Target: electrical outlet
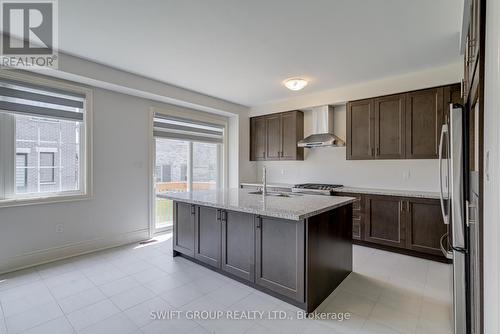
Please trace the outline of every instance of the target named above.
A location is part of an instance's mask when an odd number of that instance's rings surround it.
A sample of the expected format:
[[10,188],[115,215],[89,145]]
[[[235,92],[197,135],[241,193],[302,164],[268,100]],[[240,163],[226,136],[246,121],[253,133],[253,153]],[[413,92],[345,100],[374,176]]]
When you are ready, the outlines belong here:
[[55,227],[56,234],[57,233],[62,233],[64,230],[64,225],[62,224],[57,224]]

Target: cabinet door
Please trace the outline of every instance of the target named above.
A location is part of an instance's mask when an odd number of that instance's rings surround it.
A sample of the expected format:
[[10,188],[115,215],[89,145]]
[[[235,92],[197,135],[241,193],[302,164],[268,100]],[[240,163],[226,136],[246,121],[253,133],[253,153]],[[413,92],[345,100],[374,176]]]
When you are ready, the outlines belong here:
[[374,140],[374,115],[373,100],[369,98],[368,100],[356,101],[348,103],[347,108],[347,159],[350,160],[354,160],[373,159],[375,151]]
[[229,273],[251,282],[255,281],[255,234],[254,215],[239,212],[223,211],[221,216],[222,218],[222,270]]
[[194,257],[198,260],[217,268],[220,268],[221,250],[221,231],[220,210],[214,208],[201,206],[197,206],[195,221],[195,250]]
[[413,159],[437,159],[440,133],[443,122],[443,87],[407,93],[406,100],[406,158]]
[[251,145],[251,150],[250,157],[251,161],[257,161],[266,159],[266,147],[267,143],[266,142],[267,138],[266,123],[266,119],[263,117],[255,117],[251,119],[250,139]]
[[304,221],[293,221],[264,217],[257,217],[256,226],[256,284],[269,289],[282,295],[304,303],[304,254],[305,250],[304,227]]
[[189,256],[194,256],[195,236],[195,206],[190,204],[178,202],[174,202],[173,212],[174,214],[174,228],[173,232],[174,244],[173,246],[174,250]]
[[417,251],[440,256],[442,255],[440,248],[440,238],[447,232],[447,228],[442,219],[440,204],[438,200],[428,199],[409,199],[408,204],[407,217],[408,215],[407,223],[407,244],[408,248]]
[[303,160],[303,148],[297,148],[297,141],[303,138],[303,113],[299,111],[292,111],[290,112],[286,112],[281,114],[281,122],[282,144],[281,152],[280,157],[281,160]]
[[378,98],[374,100],[375,120],[375,144],[376,148],[375,155],[375,159],[401,159],[405,158],[405,95],[401,94]]
[[402,213],[403,209],[403,202],[398,198],[386,196],[378,196],[368,195],[366,201],[365,230],[365,240],[371,242],[391,246],[403,248],[406,248],[405,237],[405,218]]
[[348,193],[339,192],[332,194],[335,196],[339,196],[354,197],[357,199],[353,202],[352,207],[353,212],[352,219],[352,225],[353,229],[352,234],[352,238],[358,240],[364,240],[364,212],[365,208],[364,199],[363,195],[355,193]]
[[455,84],[453,85],[445,86],[443,89],[444,100],[443,115],[444,113],[443,119],[443,123],[444,123],[449,119],[450,105],[451,104],[463,104],[462,93],[461,85],[459,84]]
[[266,117],[266,136],[267,140],[266,151],[266,158],[269,160],[279,160],[281,153],[281,114],[275,114]]

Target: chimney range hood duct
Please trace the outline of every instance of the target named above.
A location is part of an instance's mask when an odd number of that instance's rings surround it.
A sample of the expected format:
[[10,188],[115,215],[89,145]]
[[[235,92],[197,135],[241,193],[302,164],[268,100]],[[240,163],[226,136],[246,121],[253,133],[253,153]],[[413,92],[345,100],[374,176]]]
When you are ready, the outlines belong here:
[[312,122],[313,134],[297,142],[298,147],[312,148],[317,147],[327,147],[331,146],[336,147],[340,147],[345,146],[345,141],[333,134],[333,106],[326,105],[312,108]]

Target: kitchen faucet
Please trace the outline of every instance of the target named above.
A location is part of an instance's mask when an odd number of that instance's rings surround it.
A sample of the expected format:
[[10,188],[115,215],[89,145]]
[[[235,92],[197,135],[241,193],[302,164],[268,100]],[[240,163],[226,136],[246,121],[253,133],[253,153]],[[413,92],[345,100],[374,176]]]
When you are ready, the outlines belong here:
[[263,185],[262,192],[263,196],[266,196],[267,194],[267,171],[265,165],[263,168],[263,174],[262,179]]

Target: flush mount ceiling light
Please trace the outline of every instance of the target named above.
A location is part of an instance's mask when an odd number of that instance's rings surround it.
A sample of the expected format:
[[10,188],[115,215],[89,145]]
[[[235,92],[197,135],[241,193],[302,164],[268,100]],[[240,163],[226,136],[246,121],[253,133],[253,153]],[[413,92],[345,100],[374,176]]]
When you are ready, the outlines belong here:
[[289,89],[293,91],[297,91],[303,89],[306,85],[307,87],[308,82],[307,80],[300,78],[291,78],[284,81],[284,85]]

